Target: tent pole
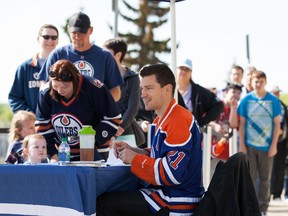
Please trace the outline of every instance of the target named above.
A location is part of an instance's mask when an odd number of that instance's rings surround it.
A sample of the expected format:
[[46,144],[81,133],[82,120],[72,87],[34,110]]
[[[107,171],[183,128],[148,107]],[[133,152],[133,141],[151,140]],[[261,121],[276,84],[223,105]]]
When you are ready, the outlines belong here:
[[176,89],[174,97],[178,103],[178,93],[177,76],[177,70],[176,53],[176,23],[175,19],[176,15],[175,0],[170,0],[170,4],[171,22],[171,49],[172,63],[171,61],[172,68],[171,68],[175,76],[176,82]]
[[114,26],[113,31],[115,39],[117,36],[118,38],[118,16],[119,12],[118,5],[118,0],[112,0],[112,9],[114,12]]

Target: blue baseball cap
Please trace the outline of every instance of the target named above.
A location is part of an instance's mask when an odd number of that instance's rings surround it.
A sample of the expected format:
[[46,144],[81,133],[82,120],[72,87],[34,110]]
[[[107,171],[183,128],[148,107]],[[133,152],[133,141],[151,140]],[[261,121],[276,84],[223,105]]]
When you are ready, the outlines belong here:
[[190,69],[192,72],[192,63],[191,59],[186,58],[186,59],[180,61],[179,65],[178,63],[178,68],[181,67],[186,67]]

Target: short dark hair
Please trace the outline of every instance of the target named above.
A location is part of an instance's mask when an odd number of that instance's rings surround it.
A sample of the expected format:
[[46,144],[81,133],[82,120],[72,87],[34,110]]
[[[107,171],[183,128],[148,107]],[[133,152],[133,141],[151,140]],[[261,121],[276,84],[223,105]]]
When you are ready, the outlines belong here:
[[240,90],[242,93],[242,89],[243,85],[241,84],[228,82],[227,83],[225,90],[227,92],[231,89]]
[[50,24],[45,24],[41,26],[38,32],[38,36],[42,36],[43,29],[44,29],[48,28],[53,29],[57,32],[57,36],[59,36],[59,31],[58,30],[54,25]]
[[175,77],[172,71],[167,65],[163,64],[155,64],[153,65],[147,65],[141,68],[140,72],[139,73],[141,77],[147,77],[145,76],[155,75],[156,79],[156,80],[160,85],[162,87],[168,84],[171,84],[172,86],[172,94],[174,95],[176,84]]
[[238,65],[233,65],[231,69],[232,70],[233,69],[240,70],[242,73],[242,75],[244,71],[242,67]]
[[115,54],[119,52],[121,52],[121,55],[120,62],[122,62],[126,54],[127,50],[127,43],[124,41],[125,40],[119,37],[116,38],[110,39],[105,42],[103,46],[109,49],[112,49],[114,51],[114,55]]
[[[63,73],[69,74],[71,76],[67,82],[72,82],[73,84],[73,93],[76,97],[79,86],[79,78],[80,74],[78,70],[71,61],[62,59],[63,60],[59,60],[50,67],[50,70],[49,75],[51,72],[59,74],[54,78],[49,77],[50,80],[56,80],[66,82],[63,80],[57,78],[61,76],[62,72]],[[51,87],[50,92],[51,93],[49,93],[53,100],[59,102],[61,98],[61,95]]]
[[260,71],[255,70],[257,71],[253,71],[251,75],[251,79],[255,78],[259,79],[260,78],[265,78],[263,79],[267,80],[266,74],[262,71],[258,70]]

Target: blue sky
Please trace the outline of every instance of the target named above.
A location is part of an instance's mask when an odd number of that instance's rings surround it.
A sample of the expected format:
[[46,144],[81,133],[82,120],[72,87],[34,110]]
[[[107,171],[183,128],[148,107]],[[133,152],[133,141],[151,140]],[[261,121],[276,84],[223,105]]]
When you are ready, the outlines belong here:
[[[250,37],[250,51],[251,63],[267,74],[268,80],[267,91],[274,85],[279,85],[284,92],[288,92],[286,69],[286,63],[288,59],[288,30],[287,26],[288,16],[287,10],[288,6],[288,0],[187,0],[176,4],[176,40],[180,45],[177,54],[178,58],[189,57],[193,62],[193,80],[206,87],[222,87],[233,62],[243,67],[247,67],[246,48],[245,40],[248,33]],[[113,34],[108,27],[108,23],[113,25],[114,17],[110,0],[51,0],[47,1],[39,0],[10,0],[1,5],[0,22],[1,29],[0,40],[2,44],[0,83],[1,88],[0,103],[7,103],[7,96],[13,81],[16,68],[19,64],[33,55],[37,52],[37,44],[36,39],[37,31],[43,23],[52,23],[60,29],[67,17],[81,9],[90,16],[94,31],[91,39],[100,47],[106,39],[113,38]],[[154,33],[158,39],[171,37],[171,27],[170,22]],[[60,30],[60,36],[59,47],[69,42],[67,36]],[[119,31],[124,32],[130,28],[123,20],[119,19]],[[164,55],[162,59],[171,64],[171,55]],[[135,4],[137,0],[127,0]],[[120,10],[125,8],[120,2]],[[170,3],[162,3],[168,6]]]

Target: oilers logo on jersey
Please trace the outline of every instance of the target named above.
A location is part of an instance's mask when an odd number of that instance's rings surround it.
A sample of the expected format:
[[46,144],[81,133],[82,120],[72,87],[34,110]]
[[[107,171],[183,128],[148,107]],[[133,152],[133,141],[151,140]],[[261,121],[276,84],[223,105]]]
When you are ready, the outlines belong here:
[[36,80],[40,79],[39,78],[39,72],[35,72],[34,74],[33,72],[33,78]]
[[94,77],[94,69],[90,63],[86,61],[81,60],[79,61],[74,62],[74,64],[79,71],[82,75],[86,75],[92,77]]
[[104,130],[103,132],[102,130],[102,137],[104,137],[104,138],[108,137],[109,133],[108,135],[108,131]]
[[[77,137],[78,135],[78,131],[82,128],[82,124],[81,123],[77,118],[72,115],[67,114],[63,113],[60,113],[53,116],[52,121],[51,121],[58,139],[61,140],[62,137]],[[69,142],[69,145],[74,145],[78,144],[78,140],[73,140],[75,141]]]

